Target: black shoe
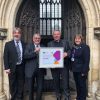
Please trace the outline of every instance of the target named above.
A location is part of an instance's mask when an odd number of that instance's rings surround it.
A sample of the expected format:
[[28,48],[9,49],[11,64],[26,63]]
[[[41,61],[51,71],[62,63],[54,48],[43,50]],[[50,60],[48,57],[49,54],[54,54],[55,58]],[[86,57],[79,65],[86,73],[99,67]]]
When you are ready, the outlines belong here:
[[71,97],[69,96],[67,97],[65,97],[64,100],[71,100]]
[[61,94],[57,95],[57,100],[61,100],[61,95],[59,95]]
[[61,97],[57,97],[57,100],[61,100]]

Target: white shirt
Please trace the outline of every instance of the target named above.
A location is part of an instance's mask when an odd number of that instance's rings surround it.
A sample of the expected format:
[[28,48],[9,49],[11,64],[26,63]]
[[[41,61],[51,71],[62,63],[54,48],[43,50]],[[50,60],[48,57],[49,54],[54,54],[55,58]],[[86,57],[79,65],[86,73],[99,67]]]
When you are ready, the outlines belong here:
[[[21,53],[21,62],[22,60],[23,53],[22,44],[20,40],[19,39],[18,43]],[[14,40],[15,46],[17,46],[16,40]],[[18,62],[17,65],[19,64]]]
[[[36,49],[37,47],[36,43],[35,45],[34,43],[35,47]],[[40,48],[40,45],[38,43],[38,48]]]

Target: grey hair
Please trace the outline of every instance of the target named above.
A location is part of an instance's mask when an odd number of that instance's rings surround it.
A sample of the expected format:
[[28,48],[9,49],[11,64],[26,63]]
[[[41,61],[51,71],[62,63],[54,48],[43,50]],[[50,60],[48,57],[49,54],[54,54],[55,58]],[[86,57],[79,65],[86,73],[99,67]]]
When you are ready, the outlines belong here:
[[21,29],[19,27],[15,27],[13,30],[13,34],[14,33],[17,31],[21,33]]
[[56,32],[57,31],[61,33],[61,31],[59,30],[54,30],[52,34],[53,36],[54,32]]
[[37,35],[41,37],[42,36],[38,33],[34,33],[33,36],[33,38],[36,34]]

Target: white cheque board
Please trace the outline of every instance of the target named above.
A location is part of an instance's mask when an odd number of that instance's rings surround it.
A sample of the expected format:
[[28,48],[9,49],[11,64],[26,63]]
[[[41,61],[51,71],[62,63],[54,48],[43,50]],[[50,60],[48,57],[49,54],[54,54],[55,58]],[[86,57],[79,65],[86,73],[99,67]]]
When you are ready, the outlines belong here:
[[39,57],[39,68],[63,68],[64,64],[63,54],[64,50],[62,47],[42,47],[40,48]]

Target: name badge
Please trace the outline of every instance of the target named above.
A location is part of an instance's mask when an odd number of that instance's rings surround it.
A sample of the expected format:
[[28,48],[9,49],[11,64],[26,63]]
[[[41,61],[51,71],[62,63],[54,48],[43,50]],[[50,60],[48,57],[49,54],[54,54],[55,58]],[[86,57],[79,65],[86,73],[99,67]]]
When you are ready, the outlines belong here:
[[71,58],[71,61],[75,61],[75,59],[73,58]]

